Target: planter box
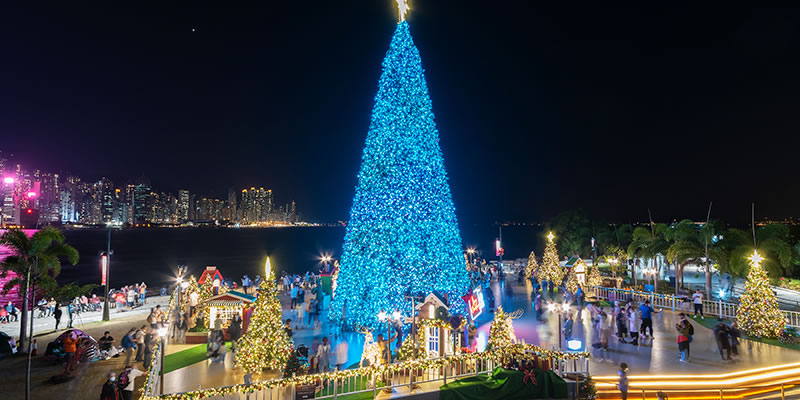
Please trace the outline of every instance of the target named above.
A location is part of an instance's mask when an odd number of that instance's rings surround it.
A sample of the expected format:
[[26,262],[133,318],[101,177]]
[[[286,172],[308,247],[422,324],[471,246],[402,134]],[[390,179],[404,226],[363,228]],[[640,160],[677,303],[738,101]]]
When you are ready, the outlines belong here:
[[209,332],[187,332],[185,338],[185,344],[202,344],[207,343],[208,339]]

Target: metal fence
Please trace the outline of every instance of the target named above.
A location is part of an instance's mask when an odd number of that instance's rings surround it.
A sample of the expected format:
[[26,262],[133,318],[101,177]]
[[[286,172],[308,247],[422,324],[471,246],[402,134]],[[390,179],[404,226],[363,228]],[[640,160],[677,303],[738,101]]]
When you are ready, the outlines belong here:
[[[608,300],[632,300],[638,303],[642,303],[647,300],[650,300],[652,306],[662,308],[689,312],[693,312],[693,303],[691,299],[669,295],[650,292],[644,292],[606,287],[594,287],[597,298]],[[709,315],[717,316],[722,318],[735,319],[737,314],[737,304],[721,301],[703,300],[703,313]],[[800,312],[793,311],[781,310],[786,319],[786,325],[791,327],[800,328]]]
[[[146,378],[145,384],[142,389],[142,398],[154,397],[160,394],[162,385],[161,384],[161,373],[163,366],[161,363],[163,356],[162,352],[166,350],[165,346],[167,339],[158,340],[153,352],[153,357],[150,366],[147,371],[148,374]],[[178,285],[170,298],[166,312],[165,326],[169,328],[170,319],[174,312],[176,306],[177,292],[181,287]]]

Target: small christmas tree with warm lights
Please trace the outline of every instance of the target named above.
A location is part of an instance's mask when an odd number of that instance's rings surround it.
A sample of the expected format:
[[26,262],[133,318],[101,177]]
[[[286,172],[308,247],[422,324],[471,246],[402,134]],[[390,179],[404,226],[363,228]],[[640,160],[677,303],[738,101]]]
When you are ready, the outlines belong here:
[[590,286],[600,286],[602,283],[602,278],[598,269],[597,265],[594,265],[590,268],[589,273],[587,279],[587,284]]
[[502,306],[499,306],[495,313],[495,317],[490,327],[490,332],[486,349],[491,350],[501,348],[512,344],[516,337],[513,328],[512,321],[512,317],[503,310]]
[[286,366],[293,349],[291,342],[283,327],[281,309],[276,286],[271,274],[269,261],[268,257],[266,265],[266,276],[258,288],[258,295],[254,305],[254,310],[246,332],[238,341],[239,348],[235,355],[236,363],[247,372],[261,372],[266,370],[282,368]]
[[575,270],[574,266],[571,268],[569,268],[569,272],[567,274],[566,285],[568,293],[574,294],[577,292],[578,284],[579,284]]
[[533,276],[537,276],[537,280],[541,280],[538,276],[539,265],[538,265],[535,254],[532,250],[527,261],[525,277],[529,279]]
[[541,280],[545,280],[551,283],[551,287],[558,286],[563,282],[564,276],[564,271],[560,265],[557,251],[554,240],[554,236],[552,232],[547,235],[548,243],[544,252],[542,265],[540,269]]
[[769,280],[766,272],[761,265],[763,258],[755,251],[750,258],[751,266],[748,275],[744,292],[739,298],[740,303],[737,309],[737,322],[740,329],[749,336],[764,338],[778,338],[785,327],[785,318],[780,310],[774,293],[769,285]]

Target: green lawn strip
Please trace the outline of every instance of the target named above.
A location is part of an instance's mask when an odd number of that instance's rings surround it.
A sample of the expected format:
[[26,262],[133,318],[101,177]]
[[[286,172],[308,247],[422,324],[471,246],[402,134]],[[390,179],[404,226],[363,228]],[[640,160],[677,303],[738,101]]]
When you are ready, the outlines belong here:
[[[342,390],[355,391],[367,390],[367,385],[370,381],[370,376],[363,376],[359,375],[345,379],[342,386],[336,390],[340,393]],[[372,399],[372,392],[371,392],[360,393],[344,396],[337,396],[340,398],[348,399],[352,400],[365,398]],[[318,396],[324,396],[333,395],[333,391],[330,383],[318,392]],[[386,385],[382,382],[378,382],[377,387],[380,388]]]
[[[800,351],[800,344],[795,344],[781,343],[779,339],[754,338],[750,337],[744,337],[747,339],[756,342],[758,342],[789,349]],[[719,320],[715,317],[711,317],[703,319],[699,318],[696,319],[690,316],[688,316],[689,321],[700,325],[713,330],[714,326],[718,325]],[[732,321],[726,319],[722,321],[730,326]]]
[[[200,344],[173,354],[166,355],[164,360],[165,366],[164,373],[168,373],[187,366],[206,360],[206,344]],[[230,342],[226,342],[227,347],[230,349]]]

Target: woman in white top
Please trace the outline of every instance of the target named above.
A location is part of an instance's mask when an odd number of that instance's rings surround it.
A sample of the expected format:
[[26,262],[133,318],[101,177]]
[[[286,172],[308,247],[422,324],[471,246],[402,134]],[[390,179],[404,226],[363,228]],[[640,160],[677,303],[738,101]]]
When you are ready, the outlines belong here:
[[638,331],[640,324],[639,317],[636,308],[632,302],[628,304],[627,309],[628,322],[629,334],[632,339],[631,344],[638,346]]

